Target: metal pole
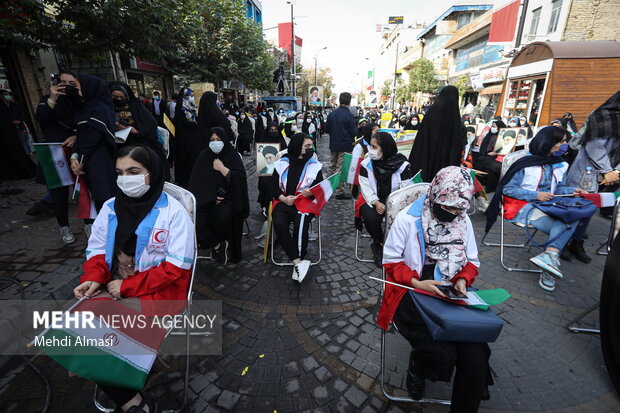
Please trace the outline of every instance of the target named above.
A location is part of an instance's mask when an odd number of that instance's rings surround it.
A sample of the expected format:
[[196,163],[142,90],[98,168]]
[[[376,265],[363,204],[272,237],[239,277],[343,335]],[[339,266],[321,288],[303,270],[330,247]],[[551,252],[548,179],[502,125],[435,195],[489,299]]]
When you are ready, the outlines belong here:
[[292,76],[292,96],[296,96],[296,78],[295,55],[295,44],[294,19],[294,11],[293,0],[289,3],[291,4],[291,44],[292,66],[291,72]]
[[523,0],[521,15],[519,20],[519,24],[517,32],[515,44],[515,48],[519,48],[520,47],[526,15],[527,14],[528,2],[530,0]]
[[315,79],[314,86],[317,86],[317,59],[318,51],[317,54],[315,56]]
[[397,68],[398,59],[399,45],[400,42],[397,42],[397,47],[396,49],[395,62],[394,76],[393,85],[392,102],[391,107],[393,111],[395,107],[396,84]]

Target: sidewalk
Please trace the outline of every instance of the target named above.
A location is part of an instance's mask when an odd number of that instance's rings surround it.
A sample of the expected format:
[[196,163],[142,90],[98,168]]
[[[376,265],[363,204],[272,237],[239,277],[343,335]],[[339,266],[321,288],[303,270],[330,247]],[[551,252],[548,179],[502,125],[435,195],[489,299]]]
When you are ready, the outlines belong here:
[[[447,412],[448,407],[388,403],[381,393],[379,359],[380,331],[375,323],[381,285],[367,277],[380,275],[374,264],[358,262],[353,255],[355,235],[351,200],[331,200],[322,216],[323,260],[311,269],[302,286],[291,280],[291,268],[262,263],[262,251],[253,240],[264,220],[256,205],[257,179],[252,160],[246,159],[251,200],[250,235],[244,238],[244,261],[224,268],[203,261],[198,265],[195,283],[196,298],[223,300],[224,322],[223,355],[191,358],[191,412],[235,411],[240,412],[402,412],[406,411]],[[607,236],[610,221],[594,217],[585,246],[594,260],[590,265],[563,262],[564,280],[558,282],[556,291],[550,294],[537,287],[538,275],[503,270],[499,264],[499,248],[482,246],[484,216],[478,212],[472,218],[480,248],[481,272],[476,283],[479,288],[506,288],[513,298],[494,309],[507,322],[497,342],[492,344],[491,364],[496,384],[490,388],[491,400],[482,403],[482,412],[620,412],[620,402],[606,374],[598,336],[567,331],[566,324],[597,303],[604,259],[592,253]],[[85,241],[78,220],[71,220],[78,242],[70,247],[63,247],[53,217],[31,218],[23,213],[44,191],[37,185],[19,181],[11,187],[24,192],[0,198],[0,218],[3,225],[0,241],[0,271],[25,283],[25,293],[34,299],[65,298],[77,282]],[[46,391],[43,382],[31,369],[18,367],[19,360],[0,366],[0,412],[37,412],[43,406]],[[94,412],[92,397],[93,385],[76,377],[68,378],[65,370],[43,356],[34,362],[52,384],[52,412]],[[410,346],[393,331],[387,338],[386,380],[390,390],[402,395]],[[160,400],[166,408],[173,408],[182,388],[181,374],[174,361],[169,369],[160,367],[145,393]],[[540,249],[508,249],[506,261],[529,266],[528,258]],[[429,382],[426,393],[428,397],[450,398],[451,385]],[[327,136],[318,145],[320,160],[328,166]],[[524,236],[521,229],[508,225],[508,240],[521,240]],[[13,286],[0,291],[1,298],[19,298]],[[597,325],[596,311],[584,319],[586,324]],[[310,242],[309,257],[316,257],[318,242]],[[361,249],[370,254],[368,239],[361,240]],[[0,186],[0,194],[6,193],[6,183]],[[491,232],[498,234],[499,224]]]

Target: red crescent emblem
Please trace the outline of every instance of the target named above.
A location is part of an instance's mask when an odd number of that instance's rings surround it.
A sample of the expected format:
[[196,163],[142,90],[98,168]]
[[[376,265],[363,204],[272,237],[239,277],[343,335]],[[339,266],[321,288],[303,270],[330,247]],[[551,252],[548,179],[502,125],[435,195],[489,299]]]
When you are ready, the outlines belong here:
[[161,230],[154,233],[154,240],[159,243],[164,243],[167,237],[166,236],[162,237],[164,238],[163,240],[159,239],[160,234],[162,234],[162,232],[165,236],[166,232],[167,231]]

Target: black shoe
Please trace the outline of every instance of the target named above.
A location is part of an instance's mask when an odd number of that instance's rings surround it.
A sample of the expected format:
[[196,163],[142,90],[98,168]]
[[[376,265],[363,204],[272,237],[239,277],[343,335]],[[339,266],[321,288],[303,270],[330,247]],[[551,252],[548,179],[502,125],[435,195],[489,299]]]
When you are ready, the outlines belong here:
[[373,242],[371,245],[371,250],[373,254],[373,259],[376,266],[380,269],[382,268],[382,246]]
[[147,405],[150,413],[159,413],[160,411],[159,407],[157,403],[153,401],[147,401],[147,400],[143,398],[142,402],[138,405],[131,406],[127,411],[126,413],[143,413],[147,412],[144,409],[145,405]]
[[351,199],[351,195],[350,194],[342,193],[336,195],[336,199],[343,200],[347,199]]
[[411,398],[415,400],[420,400],[424,397],[425,383],[425,379],[422,378],[409,372],[407,374],[407,379],[406,384],[408,392]]
[[51,205],[48,204],[43,202],[35,202],[35,203],[31,208],[26,211],[26,214],[30,216],[38,216],[44,213],[48,213],[50,209]]
[[485,385],[482,392],[481,396],[481,400],[490,400],[490,395],[488,385]]
[[222,241],[218,249],[213,249],[212,258],[222,265],[226,265],[228,261],[228,241]]
[[583,240],[578,240],[572,239],[571,241],[565,249],[569,251],[580,261],[586,263],[590,263],[592,259],[587,255],[583,246],[584,242]]
[[568,246],[565,246],[562,250],[560,256],[561,259],[565,261],[572,262],[572,259],[573,257],[570,251],[569,250]]

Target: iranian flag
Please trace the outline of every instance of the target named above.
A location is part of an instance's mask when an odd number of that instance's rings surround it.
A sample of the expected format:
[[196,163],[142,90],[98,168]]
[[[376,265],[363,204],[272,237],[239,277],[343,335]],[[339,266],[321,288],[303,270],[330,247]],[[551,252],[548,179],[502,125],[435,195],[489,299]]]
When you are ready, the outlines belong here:
[[359,180],[358,180],[361,164],[364,158],[361,156],[354,156],[349,153],[344,153],[343,162],[341,172],[341,180],[346,183],[355,185],[359,185]]
[[83,175],[78,175],[76,179],[74,188],[73,199],[78,202],[78,206],[77,217],[81,219],[94,219],[97,217],[97,213],[94,202],[92,198],[91,193],[85,180]]
[[73,184],[73,179],[66,156],[64,147],[59,143],[36,143],[35,148],[39,163],[49,189],[53,189]]
[[340,174],[336,173],[309,189],[315,198],[311,199],[299,195],[295,201],[295,205],[300,213],[310,213],[318,216],[323,208],[336,190],[340,182]]
[[600,208],[605,207],[612,207],[615,205],[616,201],[620,196],[620,192],[610,193],[599,193],[583,194],[579,196],[590,201]]
[[161,323],[155,322],[158,318],[138,312],[113,299],[89,299],[83,298],[63,314],[61,322],[57,320],[35,338],[31,344],[42,351],[65,368],[81,377],[99,384],[138,390],[143,388],[166,332]]
[[416,173],[411,180],[411,183],[414,184],[422,183],[424,182],[422,178],[421,171],[421,170]]
[[477,179],[475,171],[473,169],[469,169],[470,176],[472,180],[474,187],[474,193],[482,193],[485,199],[488,199],[485,191],[484,188],[478,179]]

